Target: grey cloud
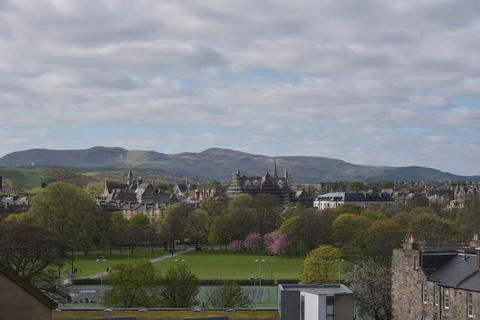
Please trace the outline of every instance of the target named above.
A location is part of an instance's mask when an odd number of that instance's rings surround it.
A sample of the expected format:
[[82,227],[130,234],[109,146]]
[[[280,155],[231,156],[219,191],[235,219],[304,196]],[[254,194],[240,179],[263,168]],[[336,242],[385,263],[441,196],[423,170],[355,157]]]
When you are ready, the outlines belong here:
[[[0,142],[0,153],[36,144],[43,147],[43,141],[19,129],[30,126],[35,128],[64,123],[74,126],[130,122],[162,126],[178,123],[178,132],[171,135],[172,144],[162,140],[160,147],[178,151],[178,141],[188,141],[185,147],[195,148],[206,143],[271,153],[312,154],[331,156],[364,163],[389,164],[425,164],[453,170],[452,151],[464,153],[462,168],[474,171],[478,158],[478,142],[472,142],[480,132],[479,110],[473,106],[459,106],[454,102],[458,95],[478,95],[480,64],[478,60],[480,26],[479,1],[423,0],[226,1],[54,1],[13,1],[0,1],[0,110],[7,113],[12,126]],[[134,146],[134,127],[123,136],[112,138],[112,144]],[[195,136],[182,131],[194,127],[212,128]],[[155,140],[145,138],[143,146],[155,148]],[[282,71],[286,76],[279,78],[267,70]],[[410,127],[422,127],[422,133],[417,132]]]

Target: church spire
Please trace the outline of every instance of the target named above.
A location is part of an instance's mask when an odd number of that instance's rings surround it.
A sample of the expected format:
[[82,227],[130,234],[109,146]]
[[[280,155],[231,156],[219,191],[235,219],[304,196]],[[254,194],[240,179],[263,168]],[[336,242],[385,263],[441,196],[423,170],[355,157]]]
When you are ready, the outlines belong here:
[[274,159],[273,175],[274,178],[277,178],[278,176],[277,172],[277,168],[276,159]]
[[127,178],[127,183],[130,188],[133,184],[133,173],[131,168],[130,167]]

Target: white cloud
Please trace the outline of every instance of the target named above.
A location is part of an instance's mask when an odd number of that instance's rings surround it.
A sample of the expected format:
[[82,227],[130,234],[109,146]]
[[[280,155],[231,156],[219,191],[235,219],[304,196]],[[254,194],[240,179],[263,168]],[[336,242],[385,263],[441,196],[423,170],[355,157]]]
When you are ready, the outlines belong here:
[[[191,150],[217,145],[271,154],[301,154],[330,156],[363,163],[427,165],[462,173],[478,173],[478,137],[480,133],[479,98],[480,1],[429,0],[389,1],[385,0],[263,1],[126,1],[40,1],[13,0],[0,2],[0,112],[8,117],[8,128],[0,132],[0,154],[30,146],[68,148],[100,144],[152,148],[163,152]],[[100,130],[86,135],[82,129],[87,126],[116,127],[124,129],[111,134]],[[62,132],[47,137],[30,133],[45,127]],[[143,131],[142,127],[173,130],[158,135]],[[461,95],[472,96],[470,105],[456,102]]]

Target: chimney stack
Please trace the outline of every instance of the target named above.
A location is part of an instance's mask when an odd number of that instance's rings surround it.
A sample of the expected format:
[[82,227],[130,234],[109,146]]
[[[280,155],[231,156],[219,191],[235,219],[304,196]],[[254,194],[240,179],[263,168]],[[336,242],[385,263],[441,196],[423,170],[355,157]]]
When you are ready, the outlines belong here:
[[413,235],[410,234],[406,234],[404,240],[403,245],[403,249],[406,250],[412,250],[413,248],[414,239]]
[[475,248],[476,254],[476,266],[477,270],[480,270],[480,247],[476,247],[478,248]]

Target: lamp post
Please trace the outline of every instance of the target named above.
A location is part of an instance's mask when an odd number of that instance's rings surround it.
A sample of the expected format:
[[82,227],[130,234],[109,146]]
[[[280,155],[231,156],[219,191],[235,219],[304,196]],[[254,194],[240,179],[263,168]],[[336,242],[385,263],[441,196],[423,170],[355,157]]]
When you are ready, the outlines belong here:
[[97,263],[100,263],[101,267],[101,271],[102,270],[100,274],[101,286],[102,292],[103,294],[103,275],[104,269],[103,264],[107,262],[108,260],[106,259],[102,256],[101,258],[97,259],[96,260]]
[[346,261],[342,259],[339,259],[334,261],[337,263],[337,280],[339,284],[340,282],[340,263],[342,263]]
[[259,271],[258,276],[259,282],[259,286],[261,286],[261,279],[262,267],[262,263],[265,263],[265,260],[263,259],[256,259],[255,262],[257,262],[259,266]]
[[[255,262],[258,263],[259,268],[258,275],[258,283],[259,283],[258,287],[260,290],[258,291],[261,291],[261,280],[262,264],[266,262],[265,261],[264,259],[256,259]],[[258,294],[256,290],[255,291],[255,295],[257,299],[255,300],[258,300]]]

